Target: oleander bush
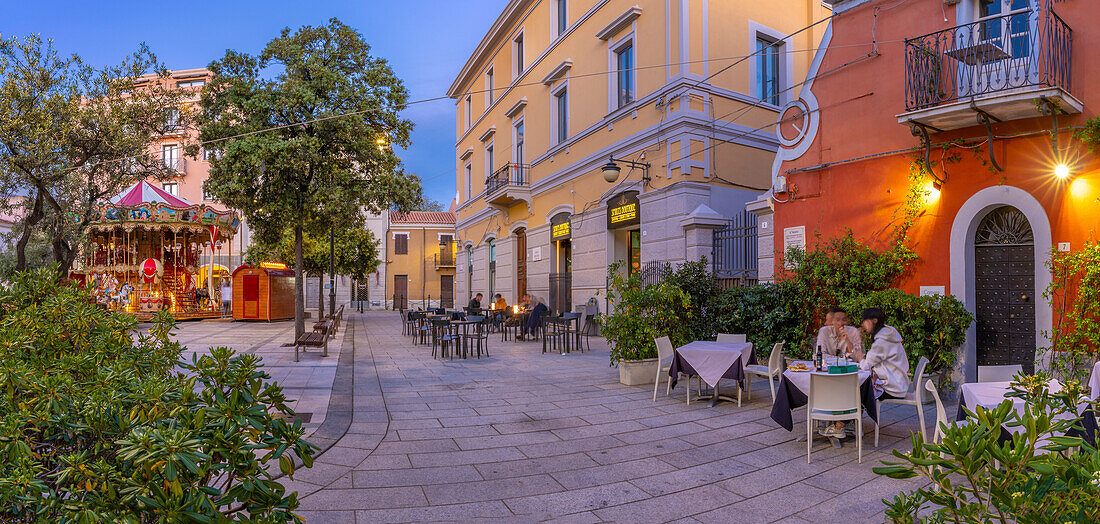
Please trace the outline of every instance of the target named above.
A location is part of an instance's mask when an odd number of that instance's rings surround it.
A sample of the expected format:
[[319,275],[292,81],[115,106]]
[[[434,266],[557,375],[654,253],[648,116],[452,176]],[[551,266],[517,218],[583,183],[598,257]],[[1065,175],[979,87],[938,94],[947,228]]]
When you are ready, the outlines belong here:
[[301,422],[287,423],[292,414],[280,389],[261,368],[259,356],[237,354],[226,348],[215,348],[207,355],[180,362],[181,347],[169,337],[176,324],[169,314],[159,315],[145,334],[140,332],[133,316],[105,311],[80,287],[56,279],[56,267],[15,274],[6,289],[0,289],[0,522],[120,521],[125,522],[221,522],[243,520],[271,522],[298,521],[292,512],[298,505],[296,493],[288,493],[275,477],[279,471],[293,475],[296,460],[310,467],[315,448],[303,439]]
[[760,358],[769,355],[775,343],[786,342],[784,354],[797,357],[809,357],[808,353],[801,351],[803,335],[803,311],[794,286],[788,282],[781,281],[777,283],[768,283],[723,290],[718,297],[714,325],[716,332],[746,334],[748,341],[752,342]]
[[682,319],[691,319],[694,313],[690,296],[677,286],[666,283],[643,285],[637,274],[627,276],[620,270],[621,262],[609,265],[607,298],[610,304],[608,313],[601,317],[601,332],[607,339],[610,349],[611,364],[616,366],[619,361],[627,361],[656,358],[658,353],[653,338],[668,336],[675,347],[692,341],[691,329]]
[[[920,478],[928,483],[926,487],[902,493],[891,500],[884,500],[886,519],[897,524],[917,522],[1022,522],[1029,523],[1100,522],[1100,456],[1096,442],[1082,437],[1081,405],[1084,391],[1079,381],[1067,381],[1057,394],[1047,388],[1048,375],[1039,373],[1031,376],[1017,377],[1008,396],[1025,400],[1026,408],[1016,412],[1010,399],[991,410],[978,406],[969,416],[965,425],[946,424],[941,427],[945,434],[939,444],[925,443],[918,432],[912,435],[912,452],[893,451],[894,461],[883,461],[884,466],[874,468],[875,473],[898,479]],[[1003,428],[1024,430],[1012,435],[1011,441],[1001,442]]]
[[[912,369],[922,356],[928,358],[929,366],[926,372],[949,371],[954,368],[958,355],[956,349],[965,342],[966,331],[975,319],[958,298],[943,295],[921,296],[909,294],[897,289],[886,289],[856,296],[845,301],[841,307],[854,319],[858,319],[864,309],[875,307],[883,309],[887,316],[887,324],[896,328],[901,335]],[[865,340],[865,347],[869,347],[870,340]]]

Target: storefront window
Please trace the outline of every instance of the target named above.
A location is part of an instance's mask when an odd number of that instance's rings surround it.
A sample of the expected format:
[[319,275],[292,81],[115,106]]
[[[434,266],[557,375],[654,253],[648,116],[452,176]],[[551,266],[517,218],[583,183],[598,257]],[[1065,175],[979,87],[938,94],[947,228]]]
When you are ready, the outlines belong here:
[[629,263],[629,274],[632,275],[641,271],[640,242],[640,230],[631,230],[629,233],[629,251],[628,255]]

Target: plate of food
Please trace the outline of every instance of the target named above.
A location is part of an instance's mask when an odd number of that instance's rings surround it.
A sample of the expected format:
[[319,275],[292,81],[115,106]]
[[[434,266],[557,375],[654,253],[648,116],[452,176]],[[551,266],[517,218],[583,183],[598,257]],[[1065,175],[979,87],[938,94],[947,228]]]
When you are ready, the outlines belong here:
[[788,370],[794,372],[805,372],[811,370],[805,363],[799,362],[786,367]]

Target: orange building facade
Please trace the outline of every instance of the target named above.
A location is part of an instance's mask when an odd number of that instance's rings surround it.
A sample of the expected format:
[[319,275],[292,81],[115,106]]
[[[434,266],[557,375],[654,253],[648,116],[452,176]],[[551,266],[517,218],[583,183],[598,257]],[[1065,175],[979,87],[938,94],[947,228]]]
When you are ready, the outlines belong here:
[[910,293],[955,295],[976,317],[961,353],[961,374],[974,381],[977,364],[1040,364],[1055,314],[1042,295],[1052,280],[1047,264],[1052,250],[1072,251],[1095,239],[1100,210],[1100,163],[1074,135],[1074,130],[1095,115],[1100,96],[1090,87],[1100,68],[1087,52],[1100,46],[1100,10],[1085,0],[936,0],[884,1],[844,0],[833,3],[835,13],[798,98],[783,108],[779,121],[780,148],[772,170],[772,191],[752,206],[761,217],[761,275],[781,266],[784,251],[843,234],[846,228],[871,245],[884,247],[909,201],[920,207],[907,239],[920,258],[900,286]]

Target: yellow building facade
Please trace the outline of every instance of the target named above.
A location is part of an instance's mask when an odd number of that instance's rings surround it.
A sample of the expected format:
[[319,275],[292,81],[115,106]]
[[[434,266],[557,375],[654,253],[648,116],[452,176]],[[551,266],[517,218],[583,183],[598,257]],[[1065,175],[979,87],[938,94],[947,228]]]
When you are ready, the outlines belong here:
[[[711,255],[713,232],[769,188],[771,168],[779,142],[773,127],[779,113],[794,99],[826,24],[812,25],[831,14],[821,0],[512,0],[498,17],[453,82],[448,94],[456,102],[457,264],[457,300],[465,302],[474,293],[501,294],[512,304],[525,293],[544,298],[555,311],[569,310],[603,294],[609,264],[621,260],[625,271],[637,271],[650,262],[681,262]],[[608,183],[604,167],[613,157],[622,171]]]
[[384,292],[386,306],[393,309],[411,309],[433,307],[455,308],[455,213],[416,211],[404,213],[390,211],[388,215],[388,227],[383,245],[385,250],[384,263],[380,265],[379,272],[386,283]]

